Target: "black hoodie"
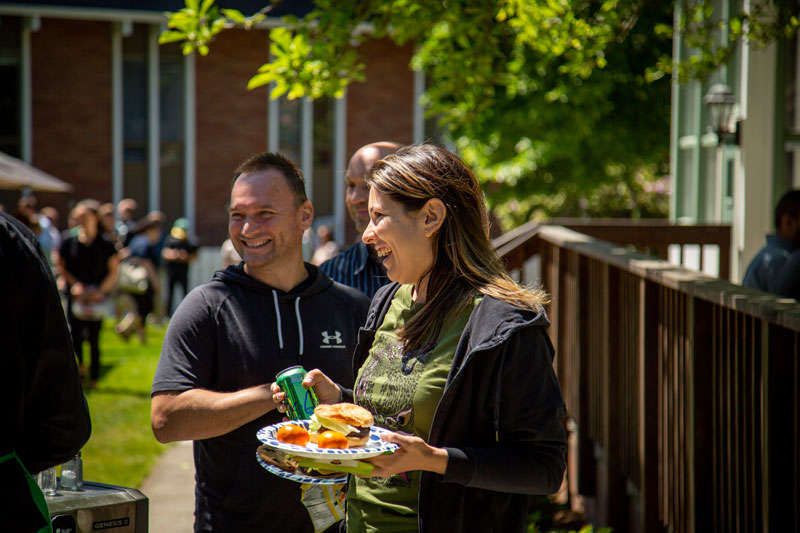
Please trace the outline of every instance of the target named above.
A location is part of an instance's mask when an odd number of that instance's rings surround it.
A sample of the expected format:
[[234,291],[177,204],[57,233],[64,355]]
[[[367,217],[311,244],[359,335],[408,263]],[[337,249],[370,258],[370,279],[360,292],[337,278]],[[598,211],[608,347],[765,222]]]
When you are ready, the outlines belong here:
[[[180,305],[170,323],[151,391],[182,391],[194,388],[230,392],[274,381],[276,373],[297,363],[308,369],[319,368],[333,379],[352,385],[351,356],[359,326],[363,323],[369,302],[362,293],[334,282],[312,265],[305,264],[310,276],[289,293],[273,288],[245,274],[241,266],[233,266],[214,274],[212,281],[191,291]],[[283,414],[271,412],[225,435],[195,442],[194,451],[196,470],[196,530],[247,531],[289,527],[293,531],[313,530],[301,501],[299,484],[273,476],[257,465],[255,451],[259,443],[255,436],[258,428],[281,421]]]
[[[424,471],[420,484],[418,521],[420,532],[523,532],[525,528],[529,494],[551,494],[559,489],[566,465],[565,407],[552,365],[554,352],[546,331],[549,321],[544,310],[529,311],[491,297],[484,297],[473,311],[456,348],[451,369],[432,422],[429,444],[448,449],[448,463],[445,476]],[[366,359],[375,334],[399,285],[393,283],[379,289],[372,301],[365,325],[359,332],[359,342],[354,354],[353,366],[355,374]]]
[[[63,462],[78,452],[90,436],[91,426],[87,403],[83,395],[71,338],[49,264],[43,255],[32,232],[17,220],[0,211],[0,338],[2,342],[0,362],[0,419],[3,425],[0,435],[0,457],[14,450],[31,475]],[[15,461],[5,461],[0,464],[0,482],[3,488],[0,510],[4,531],[33,531],[44,525],[41,513],[34,507],[26,479]]]

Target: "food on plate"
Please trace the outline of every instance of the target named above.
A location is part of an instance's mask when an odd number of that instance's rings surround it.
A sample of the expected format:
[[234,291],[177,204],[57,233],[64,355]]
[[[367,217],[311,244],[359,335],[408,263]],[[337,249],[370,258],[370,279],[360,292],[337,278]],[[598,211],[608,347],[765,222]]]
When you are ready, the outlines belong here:
[[328,430],[321,433],[317,436],[317,446],[320,448],[329,448],[346,449],[349,445],[348,439],[340,432],[332,430]]
[[322,434],[329,430],[339,433],[345,437],[349,447],[357,447],[365,445],[369,439],[370,429],[374,422],[372,414],[367,410],[354,404],[345,402],[334,404],[321,404],[314,409],[314,413],[311,417],[309,425],[310,440],[320,447],[319,440]]
[[287,472],[294,473],[298,470],[298,461],[295,459],[281,452],[272,449],[263,445],[262,445],[257,448],[257,452],[260,458],[265,462]]
[[286,424],[278,429],[276,436],[277,440],[281,442],[302,446],[306,446],[310,438],[309,432],[303,427],[293,424]]
[[[325,464],[314,461],[306,458],[290,456],[280,451],[262,445],[257,448],[257,452],[259,456],[264,462],[280,469],[286,472],[295,474],[315,477],[319,479],[329,479],[341,477],[341,473],[337,471],[328,470],[324,468]],[[360,472],[356,467],[351,470]]]

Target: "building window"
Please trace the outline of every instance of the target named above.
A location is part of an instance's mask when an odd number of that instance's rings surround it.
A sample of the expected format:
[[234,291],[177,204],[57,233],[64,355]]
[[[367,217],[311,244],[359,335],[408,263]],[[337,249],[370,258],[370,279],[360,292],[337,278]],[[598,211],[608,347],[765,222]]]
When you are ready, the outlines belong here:
[[159,107],[160,141],[160,208],[166,215],[169,222],[186,215],[184,198],[185,184],[185,136],[184,125],[185,61],[178,43],[159,46],[160,103]]
[[297,166],[301,165],[301,136],[302,118],[301,114],[302,104],[302,99],[296,99],[290,100],[283,96],[279,101],[279,130],[278,134],[279,138],[279,152],[293,161]]
[[331,226],[332,220],[328,218],[334,216],[334,173],[338,171],[343,173],[344,169],[334,169],[335,137],[335,116],[334,101],[330,99],[316,100],[313,105],[313,183],[312,200],[315,210],[315,217],[319,222]]
[[[177,43],[155,47],[156,33],[149,24],[133,24],[129,32],[124,32],[121,41],[121,119],[122,146],[120,155],[122,170],[120,198],[134,198],[140,206],[140,215],[155,208],[165,213],[168,223],[187,215],[186,196],[186,62]],[[151,93],[158,100],[151,106]]]
[[22,158],[22,119],[21,114],[22,106],[21,83],[22,62],[21,39],[21,17],[0,17],[0,79],[5,80],[0,86],[0,151],[17,158]]
[[123,39],[123,67],[122,71],[123,89],[123,197],[135,199],[141,208],[146,210],[149,202],[148,157],[148,79],[147,56],[149,27],[144,24],[134,24],[132,33]]
[[[338,220],[343,218],[345,208],[343,202],[337,202],[337,187],[343,188],[344,168],[336,168],[342,164],[336,162],[345,158],[337,151],[343,151],[344,139],[337,138],[337,126],[341,126],[338,121],[344,122],[343,114],[336,111],[342,102],[334,99],[323,99],[312,101],[301,99],[290,100],[284,97],[270,102],[269,127],[270,136],[268,144],[270,150],[276,150],[290,159],[301,168],[306,179],[306,191],[314,206],[315,214],[314,226],[327,225],[334,231],[337,241],[344,242],[343,224],[338,224]],[[337,232],[336,229],[341,225],[342,229]]]

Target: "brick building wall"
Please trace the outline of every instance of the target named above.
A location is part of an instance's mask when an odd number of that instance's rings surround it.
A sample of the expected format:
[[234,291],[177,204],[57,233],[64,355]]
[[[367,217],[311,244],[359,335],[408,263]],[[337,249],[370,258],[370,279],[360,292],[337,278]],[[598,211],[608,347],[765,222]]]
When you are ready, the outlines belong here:
[[[112,67],[111,44],[112,22],[41,18],[41,28],[31,34],[32,112],[33,165],[74,185],[73,194],[37,193],[41,205],[54,205],[61,213],[60,225],[64,227],[68,208],[76,201],[90,196],[102,202],[112,199]],[[227,31],[217,37],[209,55],[196,57],[195,85],[196,139],[196,231],[201,245],[216,246],[228,235],[226,205],[232,175],[236,166],[249,155],[267,149],[268,88],[247,91],[246,83],[268,56],[267,31]],[[413,136],[413,74],[408,68],[412,46],[398,47],[385,39],[363,44],[367,81],[351,84],[347,93],[345,163],[358,147],[378,139],[410,143]],[[348,241],[355,239],[355,232],[348,219]],[[140,206],[138,216],[146,214],[147,206]]]
[[236,30],[223,33],[215,41],[210,54],[206,57],[198,56],[196,64],[196,124],[197,128],[196,149],[196,230],[202,245],[219,245],[227,236],[227,215],[226,208],[233,171],[248,155],[266,150],[267,136],[267,88],[248,90],[246,86],[248,81],[268,56],[268,43],[265,32]]
[[[365,73],[366,81],[353,83],[347,88],[346,151],[346,162],[359,147],[377,141],[393,141],[403,144],[411,144],[413,139],[414,95],[414,74],[408,66],[414,51],[409,44],[399,48],[389,39],[365,42],[360,51],[366,63]],[[352,222],[347,218],[346,242],[354,242],[358,237]]]
[[112,195],[112,155],[111,134],[112,124],[111,57],[110,44],[111,24],[106,22],[54,19],[43,18],[39,31],[31,33],[31,79],[32,85],[33,165],[73,185],[74,190],[72,194],[38,193],[39,205],[54,205],[60,210],[64,225],[68,205],[77,200],[89,197],[108,202]]

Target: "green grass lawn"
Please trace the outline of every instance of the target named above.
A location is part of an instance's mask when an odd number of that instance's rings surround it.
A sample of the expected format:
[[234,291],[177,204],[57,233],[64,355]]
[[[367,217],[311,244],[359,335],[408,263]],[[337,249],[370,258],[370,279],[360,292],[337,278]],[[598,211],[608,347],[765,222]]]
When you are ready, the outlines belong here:
[[[164,326],[149,326],[146,346],[134,336],[126,343],[112,329],[113,323],[106,320],[101,333],[101,374],[96,389],[88,389],[84,384],[84,389],[89,405],[92,423],[92,433],[90,439],[83,449],[84,476],[86,480],[130,487],[139,487],[159,457],[168,447],[156,441],[150,427],[150,390],[165,331]],[[88,363],[88,344],[84,344],[84,359]]]

